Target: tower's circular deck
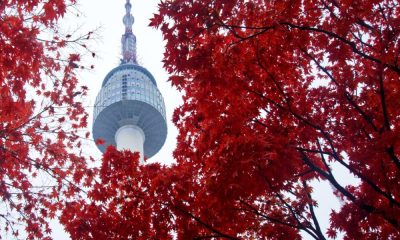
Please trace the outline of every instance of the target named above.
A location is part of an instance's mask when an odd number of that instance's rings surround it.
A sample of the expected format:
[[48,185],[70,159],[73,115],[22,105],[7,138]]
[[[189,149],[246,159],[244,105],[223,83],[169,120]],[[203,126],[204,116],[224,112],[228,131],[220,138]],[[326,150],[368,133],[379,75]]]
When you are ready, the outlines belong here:
[[102,88],[97,96],[94,108],[93,135],[94,139],[103,139],[106,144],[97,146],[103,153],[109,144],[115,145],[115,134],[118,129],[125,125],[136,125],[142,129],[145,134],[144,151],[144,155],[149,158],[158,152],[163,145],[165,141],[167,133],[165,106],[163,98],[157,87],[153,76],[144,68],[135,64],[122,64],[111,71],[105,78],[103,82]]

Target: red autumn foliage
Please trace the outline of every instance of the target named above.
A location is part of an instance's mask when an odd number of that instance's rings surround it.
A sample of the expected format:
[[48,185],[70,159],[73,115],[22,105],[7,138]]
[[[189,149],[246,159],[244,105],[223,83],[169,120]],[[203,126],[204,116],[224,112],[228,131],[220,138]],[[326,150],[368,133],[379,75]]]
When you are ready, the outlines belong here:
[[[167,194],[160,185],[156,182],[164,168],[157,164],[152,164],[143,166],[139,166],[139,154],[128,151],[120,152],[110,145],[103,157],[102,165],[99,172],[99,180],[94,184],[92,189],[87,195],[89,199],[81,199],[77,201],[72,201],[68,203],[61,217],[61,221],[73,239],[163,239],[170,235],[170,209],[164,204],[164,200],[169,198]],[[157,186],[155,190],[152,186]]]
[[[76,193],[80,184],[90,180],[86,173],[86,165],[85,158],[76,152],[76,146],[80,145],[80,131],[87,125],[87,117],[82,104],[82,96],[86,95],[87,89],[80,87],[68,59],[68,46],[76,44],[81,46],[83,37],[72,40],[67,44],[56,22],[65,14],[67,6],[75,5],[75,0],[31,1],[14,0],[16,1],[0,1],[0,149],[0,235],[5,238],[48,239],[51,232],[49,221],[62,206],[61,201]],[[69,61],[78,61],[77,54],[73,52]]]
[[[400,238],[400,133],[400,108],[399,27],[400,7],[397,1],[228,1],[223,0],[194,2],[182,0],[161,3],[158,15],[153,18],[152,24],[162,30],[167,43],[165,58],[165,66],[173,76],[170,83],[185,91],[185,104],[175,112],[175,122],[180,130],[179,141],[175,155],[179,164],[189,164],[197,169],[193,177],[201,180],[206,190],[200,201],[193,200],[190,206],[201,206],[197,216],[209,219],[208,224],[218,226],[236,236],[247,236],[293,239],[299,237],[298,229],[317,239],[332,237],[339,231],[344,232],[346,239]],[[336,195],[344,201],[340,211],[332,212],[330,230],[327,234],[321,229],[314,213],[316,202],[312,199],[310,182],[313,178],[328,181],[336,190]],[[360,184],[353,186],[340,185],[332,168],[333,163],[341,165],[359,180]],[[240,219],[232,223],[229,219]]]
[[[73,238],[150,239],[228,239],[300,239],[301,231],[310,238],[319,239],[334,238],[340,231],[346,239],[400,239],[400,107],[399,26],[400,4],[393,0],[335,1],[294,0],[264,1],[207,0],[201,1],[176,0],[160,2],[159,12],[152,20],[152,25],[161,29],[166,41],[165,66],[171,75],[170,82],[184,93],[184,104],[175,111],[174,121],[179,129],[178,144],[174,153],[177,163],[169,168],[153,165],[137,166],[137,157],[128,152],[117,152],[112,148],[105,154],[99,182],[90,192],[92,202],[76,201],[70,203],[72,210],[65,213],[63,221]],[[340,209],[331,213],[329,229],[322,229],[315,209],[318,204],[314,198],[312,184],[314,180],[327,181],[335,190],[336,195],[342,202]],[[343,183],[332,165],[339,165],[358,179],[359,183]]]

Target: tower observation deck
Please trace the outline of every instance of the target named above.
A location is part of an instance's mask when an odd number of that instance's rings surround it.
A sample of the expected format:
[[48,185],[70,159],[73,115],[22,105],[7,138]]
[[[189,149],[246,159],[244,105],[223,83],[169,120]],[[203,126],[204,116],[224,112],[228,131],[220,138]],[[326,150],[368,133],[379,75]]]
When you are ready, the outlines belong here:
[[108,145],[115,145],[118,150],[126,149],[140,153],[140,157],[142,164],[144,157],[150,158],[160,150],[166,140],[167,128],[164,99],[157,87],[156,81],[152,75],[148,70],[137,63],[136,54],[136,37],[132,31],[132,26],[134,22],[134,18],[131,13],[131,2],[128,0],[125,5],[126,13],[123,19],[125,30],[121,40],[122,46],[122,55],[121,64],[109,72],[103,80],[102,87],[96,98],[94,107],[93,134],[94,140],[103,139],[106,143],[102,145],[97,145],[100,151],[104,152]]

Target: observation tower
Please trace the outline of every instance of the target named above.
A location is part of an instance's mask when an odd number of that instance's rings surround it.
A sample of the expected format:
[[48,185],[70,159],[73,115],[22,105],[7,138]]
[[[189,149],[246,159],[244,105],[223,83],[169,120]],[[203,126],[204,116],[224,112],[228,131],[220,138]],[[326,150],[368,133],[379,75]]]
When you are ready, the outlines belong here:
[[103,139],[106,143],[102,145],[97,145],[101,152],[104,152],[108,145],[112,145],[116,146],[118,150],[128,149],[133,152],[140,152],[140,161],[143,165],[144,157],[149,158],[156,154],[161,148],[166,140],[167,132],[166,116],[164,100],[157,86],[156,80],[148,70],[137,63],[136,52],[136,37],[132,31],[132,26],[134,22],[134,18],[131,13],[132,6],[129,0],[125,4],[126,13],[123,18],[123,22],[125,26],[125,32],[122,36],[122,55],[121,64],[109,72],[103,80],[102,87],[96,98],[94,107],[93,134],[94,140]]

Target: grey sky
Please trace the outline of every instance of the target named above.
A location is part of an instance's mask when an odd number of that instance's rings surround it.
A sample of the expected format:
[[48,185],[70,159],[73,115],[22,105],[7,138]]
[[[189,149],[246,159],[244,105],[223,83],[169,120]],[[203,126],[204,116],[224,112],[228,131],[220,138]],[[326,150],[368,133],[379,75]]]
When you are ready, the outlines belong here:
[[[82,84],[86,85],[90,88],[88,99],[87,106],[92,106],[101,86],[102,81],[108,72],[118,65],[121,57],[121,36],[124,31],[124,26],[122,20],[125,13],[125,0],[110,1],[100,0],[87,0],[83,1],[79,1],[79,11],[83,14],[78,18],[70,16],[64,21],[64,25],[72,30],[78,26],[86,31],[89,31],[100,27],[97,33],[99,39],[91,43],[91,49],[95,50],[96,54],[96,58],[88,58],[84,59],[83,64],[96,66],[93,71],[80,73],[79,78]],[[171,122],[173,110],[181,104],[181,98],[179,92],[172,88],[167,81],[168,75],[163,68],[162,59],[164,51],[164,47],[161,32],[149,27],[149,21],[153,13],[157,11],[157,0],[131,0],[132,5],[132,12],[135,18],[135,22],[133,26],[133,31],[137,38],[137,48],[138,60],[140,64],[151,72],[155,78],[159,89],[163,95],[166,107],[168,126],[168,132],[167,139],[163,147],[150,161],[153,162],[160,162],[166,164],[173,162],[172,152],[176,144],[177,131]],[[59,240],[69,239],[68,234],[66,234],[58,223],[52,222],[53,238]],[[102,156],[94,143],[89,143],[89,152],[98,159]],[[91,129],[93,107],[88,107],[87,110],[90,115],[89,129]]]

